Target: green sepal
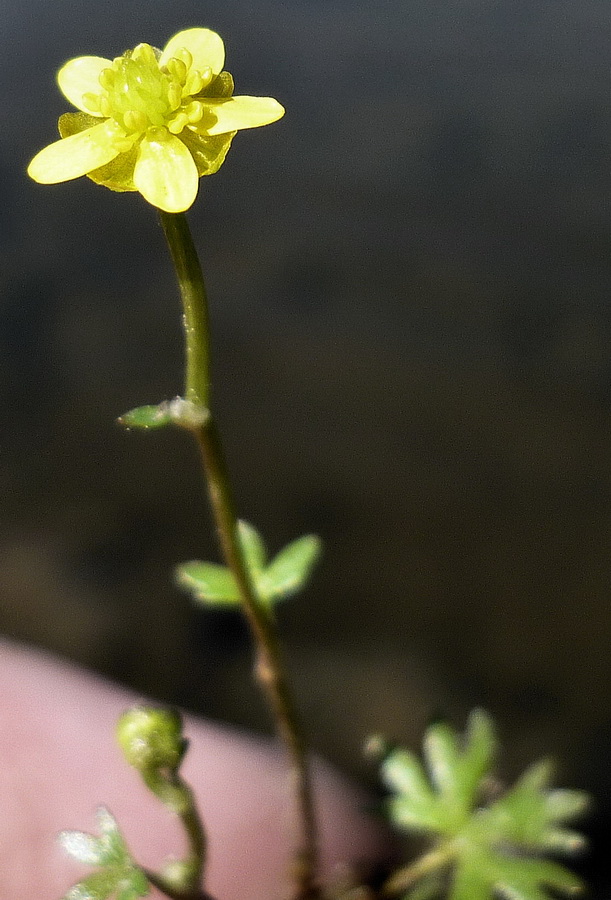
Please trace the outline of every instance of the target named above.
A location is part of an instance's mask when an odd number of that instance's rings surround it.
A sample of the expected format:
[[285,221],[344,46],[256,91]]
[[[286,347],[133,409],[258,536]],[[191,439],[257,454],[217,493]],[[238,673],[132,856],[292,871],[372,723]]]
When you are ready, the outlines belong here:
[[[134,144],[130,150],[120,154],[110,162],[86,174],[94,182],[117,192],[133,192],[137,190],[133,181],[133,175],[138,153],[138,145]],[[61,137],[65,138],[95,126],[104,120],[82,112],[75,113],[65,113],[58,119],[58,127]]]
[[232,75],[228,71],[224,70],[217,75],[213,79],[196,97],[224,98],[228,98],[232,96],[234,91],[234,81]]
[[167,401],[158,405],[148,405],[137,407],[127,412],[118,418],[117,422],[127,428],[154,429],[160,428],[172,423],[172,419]]
[[[238,524],[238,536],[248,571],[258,598],[265,606],[270,606],[276,601],[294,594],[304,587],[320,554],[321,546],[320,540],[315,535],[307,535],[289,544],[268,564],[265,545],[258,531],[248,523],[241,520]],[[176,580],[179,585],[191,591],[196,600],[213,606],[237,606],[240,602],[240,593],[234,577],[228,567],[219,564],[199,561],[190,561],[176,567]]]
[[231,145],[233,139],[237,133],[236,131],[214,136],[200,135],[188,129],[184,129],[180,136],[180,140],[189,150],[195,162],[200,177],[216,173],[224,162]]

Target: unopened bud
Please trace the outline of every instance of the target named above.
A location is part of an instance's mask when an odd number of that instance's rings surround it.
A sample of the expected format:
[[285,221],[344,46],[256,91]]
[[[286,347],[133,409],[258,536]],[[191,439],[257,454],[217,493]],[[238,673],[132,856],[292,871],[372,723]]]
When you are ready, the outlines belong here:
[[176,770],[180,764],[186,748],[186,742],[182,734],[182,719],[176,711],[149,707],[135,707],[122,714],[117,727],[117,739],[128,763],[141,771],[165,769]]

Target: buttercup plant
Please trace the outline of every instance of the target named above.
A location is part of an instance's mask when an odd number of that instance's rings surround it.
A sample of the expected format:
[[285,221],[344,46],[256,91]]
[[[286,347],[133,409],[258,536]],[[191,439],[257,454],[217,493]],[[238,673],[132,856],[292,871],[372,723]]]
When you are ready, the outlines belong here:
[[[56,78],[63,94],[79,112],[63,114],[59,121],[60,139],[38,152],[27,170],[34,180],[47,185],[84,176],[116,192],[139,192],[159,213],[177,278],[182,303],[185,346],[185,383],[183,396],[128,411],[118,421],[130,428],[154,429],[173,424],[189,431],[198,445],[224,564],[194,560],[177,566],[176,581],[200,603],[241,609],[251,629],[255,650],[255,676],[267,700],[289,761],[297,832],[293,866],[293,900],[311,900],[331,894],[319,881],[317,827],[306,748],[289,689],[274,616],[275,603],[303,589],[320,554],[320,542],[313,534],[297,538],[269,561],[263,539],[254,527],[238,519],[210,390],[210,338],[204,278],[185,214],[196,199],[199,178],[219,170],[237,131],[274,123],[285,111],[274,98],[234,96],[232,76],[224,70],[224,44],[218,34],[206,28],[191,28],[175,34],[161,51],[144,42],[113,60],[83,55],[62,66]],[[389,750],[378,740],[383,779],[394,795],[386,804],[390,820],[400,828],[430,834],[435,845],[421,857],[397,870],[380,889],[380,896],[404,895],[420,900],[448,890],[451,900],[488,900],[497,895],[513,900],[545,900],[547,887],[570,894],[582,888],[580,881],[561,865],[539,857],[546,852],[572,853],[584,843],[579,835],[562,827],[585,809],[586,796],[576,791],[550,791],[548,765],[533,766],[513,788],[490,802],[486,797],[496,745],[491,721],[483,711],[472,713],[462,749],[457,735],[446,725],[431,726],[424,741],[430,782],[417,758],[408,751]],[[194,798],[179,772],[187,747],[180,718],[175,712],[138,707],[121,716],[117,737],[128,763],[137,769],[148,788],[182,823],[188,842],[188,854],[151,873],[134,860],[116,821],[107,809],[98,810],[98,836],[68,830],[59,837],[68,854],[96,869],[67,892],[63,900],[130,900],[147,895],[152,885],[174,900],[209,900],[204,887],[207,838]],[[352,897],[375,897],[373,890],[352,886]]]

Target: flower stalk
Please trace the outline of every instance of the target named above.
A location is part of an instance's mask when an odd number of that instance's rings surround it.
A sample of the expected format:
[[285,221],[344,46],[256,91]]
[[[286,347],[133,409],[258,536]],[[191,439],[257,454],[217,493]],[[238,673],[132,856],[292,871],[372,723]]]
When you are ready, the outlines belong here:
[[117,729],[117,739],[127,762],[139,772],[145,784],[167,809],[181,820],[188,842],[188,853],[183,859],[171,860],[160,873],[146,872],[148,880],[172,898],[176,896],[190,900],[201,900],[205,897],[200,888],[205,870],[207,842],[206,836],[193,792],[180,774],[180,768],[188,744],[183,736],[182,719],[176,711],[142,706],[137,706],[126,711],[120,718]]
[[316,880],[317,850],[316,822],[311,782],[304,743],[289,687],[280,645],[272,616],[257,596],[238,537],[238,523],[232,489],[219,430],[211,410],[210,385],[210,349],[208,303],[201,267],[185,215],[160,211],[160,217],[176,272],[182,302],[186,355],[185,399],[196,406],[207,409],[207,415],[187,426],[198,444],[222,554],[238,585],[242,607],[254,640],[256,657],[254,672],[274,717],[277,731],[290,760],[292,787],[300,832],[293,873],[296,888],[295,900],[305,900],[319,895]]

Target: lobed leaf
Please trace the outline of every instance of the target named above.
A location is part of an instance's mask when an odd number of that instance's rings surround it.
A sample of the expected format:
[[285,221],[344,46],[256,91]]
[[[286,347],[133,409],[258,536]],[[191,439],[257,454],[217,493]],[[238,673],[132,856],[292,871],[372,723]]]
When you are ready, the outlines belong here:
[[[550,790],[552,767],[547,759],[529,767],[513,787],[488,806],[481,806],[483,782],[489,778],[497,747],[492,720],[483,710],[476,710],[470,715],[463,739],[446,723],[436,723],[427,730],[424,741],[424,753],[428,776],[417,758],[407,751],[393,750],[382,762],[381,772],[384,782],[394,793],[387,804],[392,822],[409,831],[428,832],[434,836],[433,847],[410,865],[391,876],[384,891],[392,893],[409,886],[410,882],[427,897],[439,885],[442,872],[449,864],[452,870],[449,886],[449,900],[492,900],[501,896],[508,900],[549,900],[549,890],[572,895],[583,888],[581,880],[561,864],[540,857],[543,852],[570,853],[584,846],[582,835],[561,826],[584,812],[589,799],[582,791]],[[412,900],[415,891],[411,888],[404,900]]]

